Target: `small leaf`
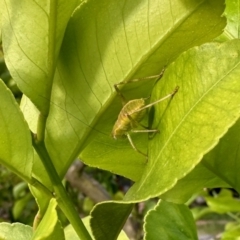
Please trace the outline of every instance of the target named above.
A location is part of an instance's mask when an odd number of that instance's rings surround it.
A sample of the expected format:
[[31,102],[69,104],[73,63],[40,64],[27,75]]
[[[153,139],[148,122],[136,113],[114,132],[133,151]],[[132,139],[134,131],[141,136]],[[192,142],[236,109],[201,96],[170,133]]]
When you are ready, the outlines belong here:
[[47,209],[48,209],[49,203],[51,199],[52,196],[50,196],[40,189],[39,189],[34,186],[29,184],[29,188],[31,192],[32,196],[33,195],[38,206],[38,210],[37,215],[36,217],[35,215],[34,224],[36,227],[41,221],[45,214]]
[[32,198],[32,195],[29,193],[26,194],[26,195],[19,199],[15,199],[14,204],[11,211],[12,213],[13,219],[15,219],[16,220],[20,218],[24,211],[28,203]]
[[180,240],[187,240],[187,239],[191,240],[198,239],[197,236],[196,228],[194,220],[190,210],[189,210],[187,206],[183,205],[179,205],[172,203],[163,201],[159,201],[158,205],[156,206],[154,210],[149,211],[145,218],[145,223],[144,227],[145,231],[145,235],[144,240],[171,240],[175,239]]
[[133,207],[133,204],[126,203],[120,202],[112,202],[108,201],[110,202],[105,202],[97,204],[93,209],[91,213],[90,225],[93,233],[96,239],[101,239],[108,240],[119,239],[117,237],[121,231],[124,225],[126,220],[131,212]]
[[220,178],[227,182],[230,186],[234,188],[240,193],[240,177],[239,173],[240,163],[240,154],[239,150],[240,140],[239,136],[240,128],[240,120],[238,120],[229,130],[224,137],[223,137],[215,148],[207,154],[204,157],[202,164]]
[[32,227],[19,223],[10,224],[8,223],[0,223],[0,240],[30,240],[32,236],[33,232]]
[[205,197],[205,198],[210,209],[215,212],[222,214],[223,213],[234,212],[238,212],[240,211],[240,207],[239,200],[233,197],[231,191],[224,189],[222,189],[220,193],[220,194],[215,197]]
[[171,189],[165,193],[160,196],[161,199],[171,202],[175,203],[180,204],[186,203],[193,195],[203,191],[201,190],[205,188],[230,187],[227,183],[217,176],[200,162],[192,171],[183,178],[179,180],[178,181],[176,185]]
[[51,199],[47,210],[43,218],[38,227],[34,233],[32,240],[50,240],[54,239],[63,240],[65,239],[64,236],[63,230],[60,223],[58,219],[56,208],[57,207],[57,203],[55,199]]
[[235,223],[232,222],[227,224],[225,230],[222,235],[221,238],[221,240],[239,240],[240,232],[240,226],[239,222],[235,222]]
[[4,83],[0,79],[0,137],[0,162],[7,167],[24,179],[26,181],[30,181],[32,168],[33,158],[32,140],[31,137],[30,132],[17,103],[11,93],[6,87]]

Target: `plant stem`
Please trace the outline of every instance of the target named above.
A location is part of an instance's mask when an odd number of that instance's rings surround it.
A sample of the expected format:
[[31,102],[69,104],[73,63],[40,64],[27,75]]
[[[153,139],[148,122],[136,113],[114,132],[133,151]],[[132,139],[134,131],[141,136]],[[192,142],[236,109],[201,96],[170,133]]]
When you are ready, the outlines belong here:
[[60,208],[68,219],[72,225],[81,240],[92,240],[92,239],[89,233],[85,227],[76,210],[71,200],[66,192],[64,187],[63,186],[58,174],[52,162],[44,143],[44,141],[38,141],[33,135],[33,145],[35,149],[40,157],[49,176],[52,182],[54,191],[53,195],[56,199]]
[[34,139],[39,142],[44,141],[45,137],[45,130],[46,126],[47,116],[41,113],[40,113],[38,118],[37,133],[37,139],[38,140]]
[[33,176],[30,181],[28,181],[29,184],[34,187],[38,189],[43,192],[50,197],[52,197],[52,191],[50,190],[35,178]]

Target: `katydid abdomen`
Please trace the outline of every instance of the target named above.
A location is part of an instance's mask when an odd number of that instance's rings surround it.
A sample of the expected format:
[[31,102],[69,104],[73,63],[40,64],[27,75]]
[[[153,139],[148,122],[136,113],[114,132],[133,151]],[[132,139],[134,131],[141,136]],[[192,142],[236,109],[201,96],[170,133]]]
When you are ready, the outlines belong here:
[[116,139],[124,136],[132,129],[137,127],[137,123],[141,122],[141,121],[146,113],[146,109],[144,109],[140,111],[137,110],[139,110],[146,105],[145,101],[142,97],[141,99],[136,99],[128,101],[123,107],[119,114],[112,131],[112,137]]

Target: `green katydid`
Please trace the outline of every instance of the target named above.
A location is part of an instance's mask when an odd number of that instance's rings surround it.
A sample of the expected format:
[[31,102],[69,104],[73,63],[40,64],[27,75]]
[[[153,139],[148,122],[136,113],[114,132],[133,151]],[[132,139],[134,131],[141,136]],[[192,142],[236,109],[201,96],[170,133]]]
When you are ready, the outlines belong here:
[[[127,137],[133,149],[142,155],[146,156],[147,158],[147,154],[146,154],[137,149],[133,142],[129,132],[142,133],[156,133],[160,131],[157,129],[151,129],[141,124],[141,121],[144,117],[148,108],[164,100],[174,96],[178,90],[178,87],[175,88],[173,92],[162,98],[157,100],[154,102],[147,104],[146,103],[147,98],[134,99],[129,101],[127,101],[123,95],[118,87],[120,85],[141,81],[141,80],[154,79],[154,78],[159,80],[162,76],[164,72],[164,70],[158,75],[131,80],[127,81],[123,81],[114,85],[116,91],[120,97],[122,101],[123,106],[118,116],[118,118],[113,127],[111,135],[115,139],[123,137]],[[57,104],[51,101],[53,105],[63,110],[87,126],[87,124],[82,121],[73,114],[65,109],[64,109]],[[95,128],[94,129],[98,132],[105,135],[106,134]],[[140,126],[145,129],[137,129],[138,126]]]
[[[137,149],[133,142],[129,132],[141,133],[145,133],[158,132],[160,131],[157,129],[150,129],[140,123],[144,117],[146,113],[147,108],[149,108],[154,105],[169,98],[174,96],[178,90],[178,87],[175,88],[173,92],[164,97],[146,105],[146,98],[135,99],[133,100],[127,101],[123,95],[118,87],[120,85],[126,84],[132,82],[136,82],[142,80],[153,78],[161,78],[164,72],[164,69],[160,75],[139,79],[135,79],[128,81],[123,81],[119,83],[114,85],[116,91],[122,100],[123,106],[113,127],[112,132],[112,138],[117,139],[126,136],[128,139],[133,149],[147,158],[147,154],[144,153]],[[145,129],[136,129],[139,125],[140,126]]]

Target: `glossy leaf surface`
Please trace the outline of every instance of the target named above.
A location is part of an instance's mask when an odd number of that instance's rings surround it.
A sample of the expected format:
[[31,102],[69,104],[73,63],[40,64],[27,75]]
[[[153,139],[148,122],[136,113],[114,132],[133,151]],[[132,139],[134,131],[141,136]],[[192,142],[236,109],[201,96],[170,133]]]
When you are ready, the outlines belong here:
[[29,1],[25,0],[21,1],[5,0],[1,2],[3,6],[2,31],[2,38],[6,64],[12,76],[17,83],[22,92],[28,96],[43,114],[48,115],[49,101],[52,87],[52,83],[59,51],[66,26],[74,8],[79,4],[78,0],[67,2],[63,0],[55,0],[49,1],[45,0]]
[[[114,172],[134,180],[139,180],[146,165],[146,159],[134,151],[126,139],[115,141],[110,136],[111,130],[121,108],[121,102],[117,97],[113,87],[114,83],[138,77],[143,77],[155,74],[159,74],[163,67],[174,59],[187,48],[210,40],[220,34],[226,21],[221,16],[224,6],[217,1],[176,1],[171,6],[168,1],[154,1],[150,3],[144,0],[138,2],[131,0],[124,3],[117,1],[88,1],[88,2],[75,12],[68,26],[61,51],[54,82],[51,103],[52,103],[47,128],[47,145],[56,167],[63,176],[70,162],[81,152],[80,157],[86,164]],[[143,81],[133,84],[125,85],[122,90],[127,99],[132,99],[142,97],[148,97],[154,82]],[[147,153],[147,136],[143,134],[136,134],[133,138],[135,145],[143,151]]]
[[12,224],[3,222],[4,223],[0,223],[0,239],[9,240],[30,240],[32,236],[33,232],[32,227],[20,223],[16,223]]
[[27,181],[30,181],[33,161],[33,154],[32,141],[31,137],[30,132],[17,103],[16,102],[12,94],[6,87],[4,83],[0,79],[0,113],[1,117],[0,126],[0,162],[7,167]]
[[189,172],[199,163],[203,155],[213,148],[217,144],[219,140],[237,120],[240,114],[239,101],[240,103],[240,83],[238,76],[240,73],[240,40],[234,40],[221,44],[213,43],[194,48],[181,55],[167,70],[162,80],[158,82],[153,92],[154,100],[166,95],[173,88],[179,85],[179,90],[172,100],[158,105],[155,109],[154,124],[157,128],[162,129],[161,134],[156,135],[149,145],[149,160],[140,181],[135,183],[126,196],[126,200],[135,199],[145,199],[149,197],[157,196],[169,189],[181,178]]
[[146,234],[144,238],[146,240],[170,240],[174,239],[183,240],[198,240],[195,223],[191,212],[187,206],[175,204],[163,201],[160,201],[154,210],[149,211],[145,219],[145,224],[144,226]]

